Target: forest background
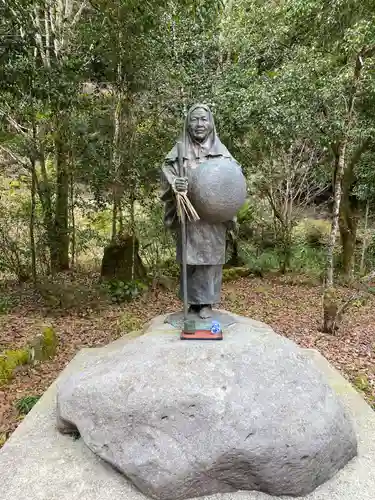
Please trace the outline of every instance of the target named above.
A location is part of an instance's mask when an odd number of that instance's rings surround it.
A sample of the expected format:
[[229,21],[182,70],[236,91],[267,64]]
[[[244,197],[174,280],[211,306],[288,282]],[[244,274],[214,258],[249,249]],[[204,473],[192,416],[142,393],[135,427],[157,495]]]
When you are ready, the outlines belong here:
[[[0,195],[0,253],[2,330],[0,348],[4,353],[24,345],[43,321],[54,325],[59,339],[58,362],[49,362],[43,367],[27,364],[26,372],[12,374],[4,392],[2,420],[5,439],[15,424],[14,401],[44,389],[81,345],[98,345],[136,327],[154,313],[177,307],[173,288],[178,275],[171,236],[163,228],[161,204],[158,195],[160,166],[179,133],[187,109],[195,102],[209,103],[214,113],[219,136],[244,169],[248,184],[248,199],[238,216],[239,232],[228,237],[228,264],[225,277],[224,304],[235,312],[247,313],[276,325],[277,330],[310,347],[322,348],[371,400],[373,396],[373,332],[370,325],[375,257],[374,203],[375,199],[375,69],[375,8],[373,0],[236,0],[179,0],[104,0],[0,0]],[[302,327],[283,322],[292,296],[309,316]],[[350,307],[356,311],[361,333],[344,322],[344,314]],[[117,250],[122,249],[123,265],[110,267]],[[109,314],[120,327],[104,334]],[[351,345],[341,362],[342,343]],[[76,326],[65,327],[67,314]],[[275,315],[262,314],[271,308]]]

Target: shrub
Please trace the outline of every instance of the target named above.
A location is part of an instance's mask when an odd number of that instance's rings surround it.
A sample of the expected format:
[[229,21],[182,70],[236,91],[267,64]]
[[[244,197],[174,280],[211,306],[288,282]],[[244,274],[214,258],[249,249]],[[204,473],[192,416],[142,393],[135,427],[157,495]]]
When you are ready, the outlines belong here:
[[[290,270],[296,272],[319,278],[324,270],[325,262],[325,253],[324,249],[314,249],[302,243],[292,245],[291,249]],[[282,257],[282,250],[278,248],[270,248],[263,250],[254,247],[250,245],[242,245],[241,250],[241,257],[251,273],[262,275],[272,271],[279,270],[280,266],[280,261]]]
[[164,208],[158,199],[151,198],[144,201],[141,212],[137,219],[137,233],[140,243],[140,257],[147,267],[149,273],[154,277],[160,274],[160,270],[165,270],[166,262],[174,260],[175,252],[175,242],[172,233],[164,227]]
[[238,212],[237,215],[237,220],[239,224],[253,222],[255,217],[254,216],[254,210],[249,199],[247,199],[244,204]]
[[14,300],[11,298],[7,296],[3,296],[1,297],[0,298],[0,314],[6,314],[11,310],[14,305]]
[[162,263],[160,267],[160,272],[161,270],[162,274],[173,278],[178,278],[180,274],[180,267],[178,263],[175,258],[170,258],[168,259],[167,259]]
[[308,218],[301,221],[296,227],[294,231],[295,240],[299,243],[303,243],[313,248],[321,248],[326,246],[330,232],[330,225],[329,221],[321,219],[314,219]]
[[308,275],[312,275],[319,278],[324,271],[326,255],[324,249],[320,248],[313,248],[304,244],[294,245],[293,249],[291,261],[291,267],[293,271],[298,272],[302,272]]
[[113,279],[115,280],[110,280],[104,284],[113,302],[119,303],[133,300],[139,296],[147,289],[147,285],[142,282],[137,280],[131,281],[124,281]]
[[255,248],[248,245],[243,245],[240,251],[242,259],[246,266],[252,273],[257,274],[262,274],[279,268],[279,252],[275,249],[269,249],[259,252],[257,252]]
[[239,211],[237,215],[237,219],[239,226],[239,237],[246,241],[252,241],[256,246],[265,248],[265,245],[269,247],[274,246],[274,242],[275,238],[274,233],[273,220],[267,208],[261,200],[253,198],[248,198],[243,206]]

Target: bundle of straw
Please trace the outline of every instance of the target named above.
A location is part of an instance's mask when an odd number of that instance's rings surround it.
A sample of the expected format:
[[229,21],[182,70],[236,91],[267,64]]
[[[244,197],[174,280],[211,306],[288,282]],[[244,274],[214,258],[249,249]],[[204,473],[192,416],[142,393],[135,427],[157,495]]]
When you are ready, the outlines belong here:
[[[198,214],[194,208],[187,195],[187,191],[181,192],[176,190],[174,185],[173,188],[176,196],[177,204],[177,213],[182,225],[182,228],[185,232],[185,214],[191,223],[192,222],[198,221],[200,218]],[[185,177],[186,173],[184,162],[184,149],[181,141],[177,141],[178,160],[179,174],[181,177]]]
[[193,206],[187,195],[187,192],[182,192],[174,190],[176,195],[177,207],[177,212],[181,221],[184,213],[190,222],[194,222],[199,220],[200,218]]

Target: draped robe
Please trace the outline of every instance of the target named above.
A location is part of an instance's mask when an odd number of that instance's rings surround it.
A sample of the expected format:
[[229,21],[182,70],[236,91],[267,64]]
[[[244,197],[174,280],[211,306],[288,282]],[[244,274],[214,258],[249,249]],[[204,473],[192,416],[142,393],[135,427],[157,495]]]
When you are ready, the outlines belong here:
[[[192,305],[212,305],[220,302],[220,297],[222,278],[222,267],[226,260],[226,232],[233,221],[225,223],[212,223],[201,219],[195,222],[186,221],[187,273],[188,303]],[[186,119],[184,129],[180,140],[183,146],[183,156],[186,176],[190,182],[192,169],[198,168],[201,163],[206,163],[215,158],[220,157],[232,158],[226,147],[221,142],[217,136],[212,114],[208,107],[204,105],[195,105],[190,109]],[[165,205],[164,225],[173,231],[176,239],[176,258],[178,263],[182,264],[182,246],[180,225],[177,213],[176,198],[172,186],[176,177],[180,177],[176,144],[166,157],[162,169],[162,192],[161,199]],[[204,108],[209,114],[212,126],[212,131],[203,143],[196,143],[190,134],[188,128],[190,114],[197,108]]]

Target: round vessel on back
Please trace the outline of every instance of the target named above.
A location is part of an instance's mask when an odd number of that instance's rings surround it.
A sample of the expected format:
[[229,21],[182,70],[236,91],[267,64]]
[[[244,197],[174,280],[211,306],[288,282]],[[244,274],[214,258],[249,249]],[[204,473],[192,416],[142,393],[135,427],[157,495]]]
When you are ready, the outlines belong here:
[[210,222],[216,223],[228,221],[232,219],[243,205],[246,199],[246,182],[240,167],[237,162],[229,158],[221,157],[207,160],[194,169],[190,170],[189,174],[189,197],[201,219]]

